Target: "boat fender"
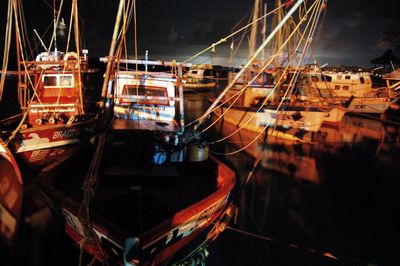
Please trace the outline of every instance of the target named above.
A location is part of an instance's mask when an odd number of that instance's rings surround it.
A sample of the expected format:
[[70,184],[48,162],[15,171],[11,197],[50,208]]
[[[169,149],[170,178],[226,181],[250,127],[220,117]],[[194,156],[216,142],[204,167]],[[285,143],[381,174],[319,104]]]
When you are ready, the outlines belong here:
[[64,64],[66,68],[71,70],[73,69],[77,69],[79,66],[79,58],[77,53],[73,52],[69,52],[65,54],[63,58]]
[[42,119],[39,118],[35,120],[35,123],[38,125],[42,125],[43,122]]
[[199,162],[204,161],[208,159],[208,148],[205,146],[198,144],[197,144],[194,143],[189,145],[189,161],[195,162]]
[[128,237],[125,241],[124,250],[123,252],[124,266],[134,266],[139,265],[139,260],[134,258],[138,256],[139,244],[139,239],[137,238]]

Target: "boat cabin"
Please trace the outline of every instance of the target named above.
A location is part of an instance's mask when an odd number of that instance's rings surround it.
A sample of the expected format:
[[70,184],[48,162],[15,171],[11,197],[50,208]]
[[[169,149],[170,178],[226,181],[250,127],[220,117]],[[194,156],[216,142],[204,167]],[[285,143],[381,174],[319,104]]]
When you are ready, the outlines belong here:
[[[21,97],[26,101],[26,106],[29,110],[28,117],[28,124],[33,127],[48,124],[64,124],[71,123],[75,116],[82,113],[81,98],[81,83],[78,59],[76,53],[67,53],[62,60],[52,61],[52,57],[38,57],[35,61],[27,62],[32,72],[29,72],[30,77],[25,73],[22,93]],[[30,93],[34,94],[33,100],[29,101]],[[33,77],[33,85],[29,85],[31,77]]]
[[359,97],[370,97],[377,94],[372,88],[371,73],[367,72],[339,72],[307,70],[302,72],[299,85],[301,94],[304,95],[319,97],[352,97],[350,96]]
[[150,121],[167,124],[164,128],[167,131],[173,131],[178,128],[175,122],[176,112],[175,102],[181,98],[176,97],[177,93],[176,78],[169,74],[157,72],[151,72],[151,74],[144,72],[119,71],[115,74],[114,111],[114,117],[137,121]]

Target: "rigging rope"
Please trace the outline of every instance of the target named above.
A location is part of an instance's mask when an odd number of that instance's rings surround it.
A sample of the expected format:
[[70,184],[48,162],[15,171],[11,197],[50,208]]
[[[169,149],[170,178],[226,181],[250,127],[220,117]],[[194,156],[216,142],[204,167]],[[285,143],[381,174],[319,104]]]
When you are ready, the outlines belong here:
[[[252,145],[269,127],[268,123],[259,133],[255,138],[246,145],[239,149],[235,151],[227,153],[220,153],[212,151],[209,151],[216,154],[223,155],[232,155],[240,152],[246,149]],[[287,89],[282,99],[277,108],[277,110],[280,110],[282,103],[283,105],[284,100],[287,96],[288,93],[292,94],[293,88],[294,90],[294,86],[293,82],[297,79],[297,75],[294,75],[291,80],[289,84],[289,89]],[[312,21],[312,26],[307,38],[307,39],[304,40],[309,44],[309,42],[313,27],[316,25],[318,14],[318,8],[313,9],[314,19],[315,20],[309,20],[309,21],[306,28],[307,29],[310,24],[311,21]],[[296,67],[295,73],[296,73],[300,72],[298,71],[302,62],[302,58],[303,58],[307,49],[307,45],[305,45],[303,49],[303,52],[301,58],[298,63]],[[312,8],[317,2],[314,2],[314,3],[307,12],[306,15],[310,12]],[[278,123],[278,119],[276,119],[275,122],[274,128],[276,127]],[[297,44],[299,48],[301,41]],[[267,133],[269,136],[268,132],[267,130]]]
[[220,39],[220,40],[199,52],[193,56],[183,61],[182,64],[186,63],[190,61],[204,53],[209,50],[212,49],[218,45],[227,41],[227,39],[228,39],[234,36],[245,29],[246,29],[254,24],[258,23],[261,20],[265,17],[266,17],[272,14],[276,11],[285,6],[286,5],[281,5],[268,13],[260,17],[260,18],[253,22],[243,27],[236,31],[225,37]]
[[[280,76],[273,89],[272,90],[264,100],[261,105],[257,110],[257,111],[253,113],[247,121],[240,126],[237,130],[225,137],[216,141],[210,142],[207,144],[214,144],[222,141],[228,138],[238,132],[246,126],[257,114],[261,109],[263,109],[268,102],[271,96],[275,91],[277,89],[278,85],[281,85],[281,82],[287,71],[290,65],[288,63],[283,72]],[[287,44],[298,29],[302,23],[303,17],[298,24],[291,34],[277,51],[278,54],[286,45]],[[273,56],[272,59],[267,63],[264,66],[260,71],[256,77],[266,69],[273,60],[274,58]],[[211,126],[215,124],[226,112],[225,112],[220,116],[213,122]],[[253,83],[255,79],[254,77],[247,85]],[[299,44],[296,48],[296,49],[300,46],[300,42]],[[228,110],[232,105],[227,108],[227,110]],[[201,132],[203,133],[205,130]],[[207,129],[210,128],[209,126]],[[266,125],[269,126],[269,124]]]
[[344,256],[336,254],[332,254],[331,252],[324,251],[314,248],[309,247],[280,240],[277,239],[269,236],[261,235],[240,229],[229,226],[226,226],[226,229],[236,232],[240,234],[248,236],[259,239],[265,241],[277,243],[283,245],[287,247],[298,249],[315,254],[321,255],[321,256],[340,261],[345,261],[362,265],[368,264],[369,265],[375,265],[373,264],[364,262],[357,259]]
[[[259,74],[265,70],[272,61],[275,58],[271,58],[264,66],[262,70],[258,73],[257,73],[256,77],[251,80],[240,92],[243,93],[244,90],[257,78]],[[278,50],[279,51],[288,43],[290,39],[300,26],[305,16],[303,16],[296,28],[285,42]],[[287,71],[289,64],[288,64],[284,72],[280,77],[279,80],[276,85],[275,85],[273,90],[275,90],[280,83],[281,80],[285,72]],[[258,110],[259,111],[267,102],[271,94],[270,93]],[[246,121],[245,125],[244,125],[235,132],[237,132],[238,131],[246,125],[256,114],[256,113]],[[217,118],[217,120],[212,123],[211,126],[215,124],[227,111],[228,110],[226,110],[222,115]],[[227,109],[231,108],[232,104],[227,108]],[[204,133],[205,130],[204,130],[200,133]],[[207,127],[208,130],[211,127]],[[300,45],[300,41],[298,46],[299,47]],[[311,11],[311,6],[310,9]],[[218,105],[221,106],[223,105]]]
[[7,14],[7,21],[5,34],[4,45],[3,62],[2,66],[2,70],[0,80],[0,101],[1,101],[3,93],[5,81],[7,73],[8,64],[10,48],[11,43],[12,25],[12,1],[14,0],[9,0]]

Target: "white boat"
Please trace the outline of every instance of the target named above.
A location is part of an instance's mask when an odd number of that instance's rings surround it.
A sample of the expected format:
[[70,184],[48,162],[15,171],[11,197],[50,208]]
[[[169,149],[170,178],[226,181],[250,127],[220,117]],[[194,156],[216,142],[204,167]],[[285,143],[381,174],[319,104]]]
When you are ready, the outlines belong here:
[[371,73],[367,72],[345,72],[323,71],[317,66],[305,67],[301,74],[301,80],[299,84],[300,92],[301,96],[310,101],[318,101],[323,98],[331,100],[338,103],[343,103],[347,108],[347,113],[355,113],[374,114],[379,115],[383,113],[390,105],[396,101],[396,98],[392,96],[391,91],[386,88],[373,88],[371,77]]
[[[236,74],[231,76],[229,84],[223,93],[223,103],[217,108],[211,108],[216,116],[233,125],[239,129],[245,129],[260,133],[265,131],[270,134],[277,135],[283,138],[299,141],[310,141],[313,134],[317,133],[323,123],[339,123],[345,113],[345,109],[339,105],[328,102],[315,103],[302,101],[296,97],[295,90],[297,75],[289,77],[290,71],[299,69],[302,61],[297,55],[291,55],[286,59],[278,59],[283,52],[283,48],[292,40],[288,39],[283,42],[279,36],[279,31],[284,27],[288,30],[293,30],[290,25],[286,24],[290,11],[277,25],[256,52],[250,52],[251,57],[243,68]],[[280,40],[276,49],[269,59],[261,60],[257,59],[265,47],[274,37]],[[307,45],[297,40],[298,49],[307,50]],[[259,9],[260,1],[255,1],[255,10]],[[276,60],[286,65],[275,67]],[[254,26],[257,20],[253,18]],[[257,31],[252,26],[252,32]],[[221,96],[216,99],[221,101]],[[301,56],[305,57],[305,51]],[[311,136],[306,138],[305,134]],[[296,26],[300,27],[301,23]]]
[[195,89],[211,89],[216,87],[216,83],[213,71],[213,66],[210,64],[201,64],[199,65],[193,65],[183,77],[184,81],[185,81],[183,85],[184,89],[189,91]]

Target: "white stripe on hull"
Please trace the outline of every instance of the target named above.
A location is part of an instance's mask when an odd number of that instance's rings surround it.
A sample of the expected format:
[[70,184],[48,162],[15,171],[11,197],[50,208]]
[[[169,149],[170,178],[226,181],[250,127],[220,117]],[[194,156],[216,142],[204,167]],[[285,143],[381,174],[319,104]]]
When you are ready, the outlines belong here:
[[[39,140],[35,143],[32,143],[26,144],[26,141],[24,140],[21,145],[16,152],[19,153],[36,150],[51,148],[67,145],[77,143],[81,140],[77,138],[73,139],[65,140],[51,142]],[[33,141],[31,140],[27,140],[31,142]]]

